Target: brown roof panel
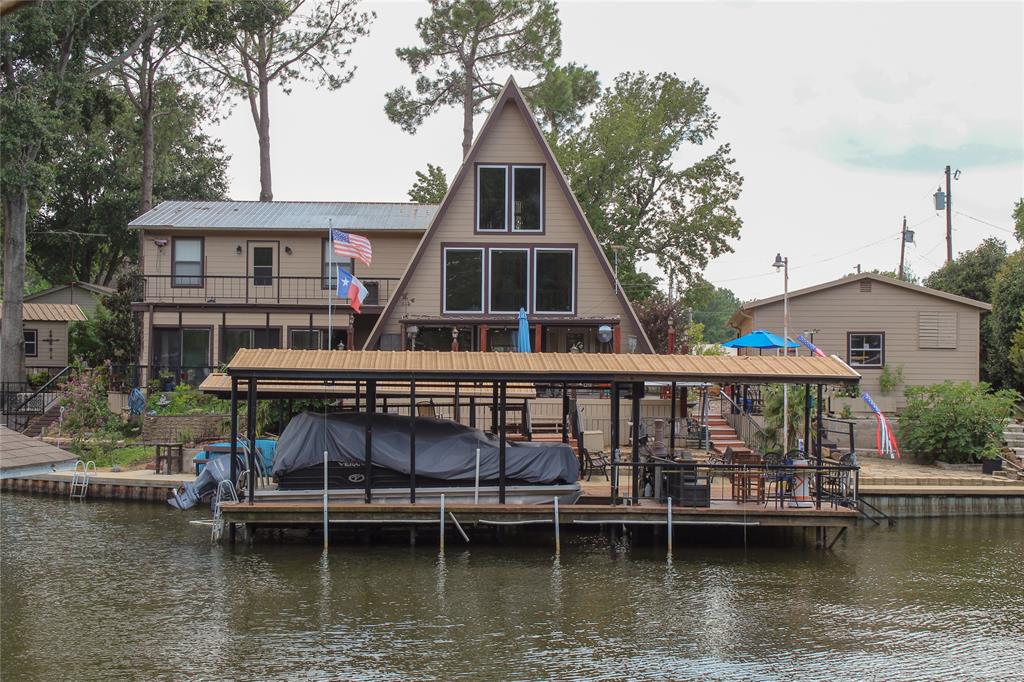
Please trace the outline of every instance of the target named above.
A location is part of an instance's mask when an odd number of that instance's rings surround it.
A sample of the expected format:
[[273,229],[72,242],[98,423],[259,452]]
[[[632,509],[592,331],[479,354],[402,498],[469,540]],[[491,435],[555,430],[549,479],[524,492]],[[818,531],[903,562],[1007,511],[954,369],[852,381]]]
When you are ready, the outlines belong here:
[[226,368],[230,375],[263,378],[300,379],[367,379],[392,380],[403,378],[460,380],[489,379],[548,381],[600,381],[697,380],[724,383],[776,382],[781,383],[854,383],[861,376],[837,357],[716,356],[630,354],[609,354],[395,351],[333,351],[269,349],[241,349]]
[[[355,397],[355,383],[351,381],[328,385],[297,382],[268,380],[259,382],[258,391],[262,397],[270,397],[275,394],[286,395],[307,395],[315,397],[325,395],[333,397]],[[455,393],[453,382],[443,382],[417,381],[416,390],[418,398],[445,397],[453,397]],[[214,373],[207,376],[198,388],[204,392],[223,397],[230,395],[231,379],[228,375],[221,373]],[[379,397],[408,397],[410,393],[409,381],[403,382],[379,382],[376,389]],[[491,383],[462,383],[459,387],[460,396],[464,398],[473,397],[491,397],[493,388]],[[532,384],[520,383],[512,383],[507,386],[507,397],[516,399],[536,397],[536,390]],[[239,397],[247,394],[247,380],[240,380],[238,391]]]
[[[23,307],[23,321],[52,321],[56,322],[67,321],[86,321],[86,316],[80,307],[76,304],[60,304],[34,303],[24,302]],[[2,312],[0,312],[0,319],[2,319]]]

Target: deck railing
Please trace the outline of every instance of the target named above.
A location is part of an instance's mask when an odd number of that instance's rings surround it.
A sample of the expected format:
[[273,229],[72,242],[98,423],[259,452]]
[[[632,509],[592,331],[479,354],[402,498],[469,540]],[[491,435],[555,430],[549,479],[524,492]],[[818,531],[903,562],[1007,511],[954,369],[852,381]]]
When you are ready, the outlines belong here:
[[62,393],[64,384],[70,377],[70,367],[64,367],[50,378],[46,383],[39,387],[33,387],[26,382],[13,382],[0,384],[0,407],[5,427],[22,432],[33,417],[44,414]]
[[[337,297],[334,289],[335,281],[321,276],[272,276],[214,275],[192,276],[148,274],[137,276],[133,288],[133,299],[138,302],[203,303],[286,304],[326,305],[329,300],[340,306],[349,304],[349,300]],[[362,306],[383,306],[388,302],[397,286],[399,278],[387,277],[360,278],[369,292]]]
[[736,432],[740,440],[747,444],[753,451],[762,454],[768,451],[769,447],[774,444],[762,428],[744,408],[723,391],[719,391],[720,414]]

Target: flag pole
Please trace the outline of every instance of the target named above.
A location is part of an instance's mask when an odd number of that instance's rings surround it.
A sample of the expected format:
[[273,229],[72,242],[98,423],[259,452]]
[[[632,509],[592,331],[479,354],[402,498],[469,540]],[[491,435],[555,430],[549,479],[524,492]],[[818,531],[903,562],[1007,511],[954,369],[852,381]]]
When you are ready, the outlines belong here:
[[329,256],[327,277],[328,281],[328,295],[329,299],[328,306],[328,335],[327,344],[328,350],[333,350],[332,337],[333,339],[332,314],[332,309],[333,299],[335,295],[331,280],[333,275],[337,275],[334,271],[334,265],[333,256],[334,252],[333,225],[333,220],[329,217],[329,231],[328,240]]

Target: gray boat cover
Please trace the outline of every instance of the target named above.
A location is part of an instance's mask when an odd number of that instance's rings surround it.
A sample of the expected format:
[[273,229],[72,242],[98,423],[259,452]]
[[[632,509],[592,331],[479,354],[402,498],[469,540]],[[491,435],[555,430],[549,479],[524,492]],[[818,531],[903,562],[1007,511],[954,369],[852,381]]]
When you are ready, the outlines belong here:
[[[325,415],[304,411],[292,419],[280,436],[274,458],[273,473],[275,477],[310,467],[322,466],[324,449],[328,451],[328,460],[349,464],[365,462],[365,428],[368,419],[372,419],[372,464],[409,474],[410,417],[392,414],[343,413]],[[497,480],[499,472],[499,450],[497,438],[480,430],[445,420],[417,416],[416,421],[416,475],[445,480],[473,480],[475,476],[476,449],[480,448],[480,480]],[[562,443],[508,442],[506,453],[506,475],[508,479],[531,483],[568,484],[576,483],[579,476],[579,465],[571,447]]]

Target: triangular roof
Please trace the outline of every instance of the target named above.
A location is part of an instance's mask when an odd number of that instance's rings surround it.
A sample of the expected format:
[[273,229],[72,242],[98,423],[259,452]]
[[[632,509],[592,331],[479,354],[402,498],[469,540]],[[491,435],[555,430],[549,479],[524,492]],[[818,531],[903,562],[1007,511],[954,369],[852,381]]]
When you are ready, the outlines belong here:
[[[788,293],[788,299],[792,299],[819,291],[864,280],[871,280],[925,294],[988,311],[993,308],[990,304],[938,290],[910,283],[889,276],[868,272],[850,275],[834,280],[794,291]],[[741,310],[747,310],[782,301],[786,295],[780,294],[775,296],[743,303],[740,307]]]
[[79,288],[101,296],[113,294],[116,290],[113,288],[91,283],[78,281],[74,281],[69,283],[57,285],[50,288],[24,297],[24,301],[31,301],[57,291],[69,288]]
[[[468,153],[452,181],[444,198],[413,255],[395,291],[391,296],[364,346],[367,350],[377,343],[383,326],[399,302],[413,272],[442,222],[455,194],[455,190],[463,183],[471,170],[482,142],[488,135],[499,114],[507,103],[512,102],[517,106],[554,176],[598,261],[611,282],[615,281],[614,271],[570,187],[567,179],[545,138],[515,79],[510,76],[480,129]],[[637,331],[640,351],[653,354],[653,347],[631,304],[620,287],[615,287],[615,294],[631,319]]]

